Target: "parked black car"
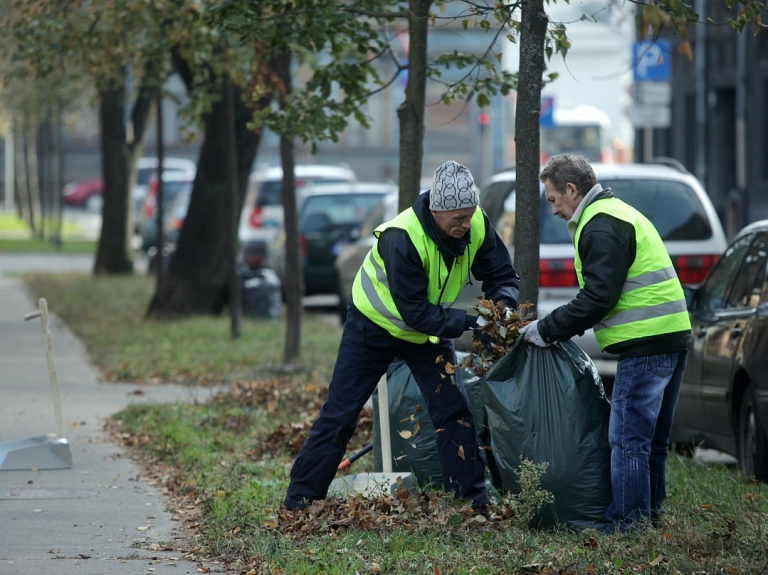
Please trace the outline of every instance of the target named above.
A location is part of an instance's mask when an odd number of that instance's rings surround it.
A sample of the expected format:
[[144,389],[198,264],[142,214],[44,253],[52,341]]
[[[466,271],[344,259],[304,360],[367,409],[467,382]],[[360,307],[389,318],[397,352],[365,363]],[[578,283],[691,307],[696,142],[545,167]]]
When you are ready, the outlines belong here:
[[768,264],[768,219],[748,225],[735,238],[698,288],[685,288],[692,326],[693,344],[684,375],[680,397],[676,412],[672,440],[678,447],[689,448],[697,446],[714,448],[736,457],[744,474],[768,482],[768,304],[768,285],[766,271]]
[[[299,209],[299,229],[303,263],[305,295],[338,294],[338,276],[334,264],[337,256],[342,249],[360,239],[360,228],[370,213],[388,193],[397,193],[397,188],[393,183],[354,183],[316,184],[306,187],[302,192],[303,199]],[[270,247],[270,262],[284,286],[285,260],[285,235],[284,230]]]

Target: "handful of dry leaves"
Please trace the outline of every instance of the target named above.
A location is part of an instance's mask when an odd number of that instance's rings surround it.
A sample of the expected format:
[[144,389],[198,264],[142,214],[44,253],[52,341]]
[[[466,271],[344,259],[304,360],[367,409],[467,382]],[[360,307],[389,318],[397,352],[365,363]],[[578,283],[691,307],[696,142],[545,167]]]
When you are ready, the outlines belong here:
[[472,331],[473,352],[469,354],[461,364],[462,368],[471,369],[477,376],[481,376],[485,373],[500,359],[506,355],[519,336],[520,329],[535,319],[535,312],[530,311],[535,307],[530,303],[521,304],[516,310],[508,309],[503,301],[496,302],[489,300],[480,299],[478,305],[472,307],[486,323]]

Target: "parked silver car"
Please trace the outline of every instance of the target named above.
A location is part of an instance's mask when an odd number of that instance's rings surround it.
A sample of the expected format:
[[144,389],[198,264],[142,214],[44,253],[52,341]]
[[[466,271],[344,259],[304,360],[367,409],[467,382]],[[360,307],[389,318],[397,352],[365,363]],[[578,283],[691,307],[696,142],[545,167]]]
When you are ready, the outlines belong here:
[[[140,221],[142,217],[142,210],[149,188],[151,180],[157,175],[158,159],[154,157],[141,157],[136,164],[136,183],[133,188],[132,195],[134,206],[134,222],[137,233],[140,233]],[[194,180],[196,173],[196,165],[194,161],[185,158],[165,157],[163,161],[164,181],[169,175],[176,176],[180,179],[184,178]]]
[[[303,261],[305,295],[336,294],[339,290],[335,260],[340,251],[361,237],[360,228],[370,213],[387,194],[398,193],[395,184],[358,182],[354,183],[317,184],[306,186],[300,191],[299,230]],[[270,265],[283,283],[285,271],[285,234],[283,229],[270,246]]]

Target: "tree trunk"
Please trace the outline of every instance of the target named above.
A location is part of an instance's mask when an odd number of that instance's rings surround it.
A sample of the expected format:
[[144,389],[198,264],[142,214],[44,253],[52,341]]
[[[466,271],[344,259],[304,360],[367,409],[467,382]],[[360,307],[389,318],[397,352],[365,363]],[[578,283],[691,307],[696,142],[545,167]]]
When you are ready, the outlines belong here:
[[[230,245],[226,232],[228,203],[226,199],[229,165],[222,161],[222,150],[226,147],[229,136],[226,119],[226,103],[220,100],[214,103],[210,112],[204,117],[205,129],[190,204],[174,255],[164,274],[161,291],[156,292],[148,310],[148,316],[160,318],[167,317],[180,317],[198,314],[220,314],[228,298],[228,283],[231,271]],[[249,130],[247,126],[252,117],[250,110],[242,102],[240,89],[234,88],[233,102],[235,114],[237,149],[238,210],[242,206],[247,182],[260,140],[260,133]]]
[[34,219],[29,200],[29,193],[27,176],[28,174],[28,169],[26,161],[26,120],[23,116],[20,122],[14,119],[15,129],[14,127],[15,136],[14,141],[15,151],[14,155],[15,161],[15,166],[17,203],[21,219],[29,225],[32,233],[34,236],[35,224]]
[[238,247],[238,234],[239,214],[241,210],[238,195],[236,126],[234,109],[232,80],[228,75],[224,80],[224,88],[223,93],[226,106],[227,128],[228,136],[225,151],[228,174],[226,200],[226,212],[228,216],[225,228],[227,243],[230,272],[229,279],[229,289],[230,333],[233,338],[238,338],[241,334],[242,307],[240,277],[236,266]]
[[164,189],[164,161],[165,155],[163,127],[162,88],[158,86],[156,92],[155,112],[157,172],[156,171],[157,184],[155,210],[156,242],[155,262],[156,292],[162,291],[163,263],[165,242],[164,225],[165,204]]
[[[143,149],[143,139],[148,123],[156,82],[148,77],[142,82],[131,111],[131,120],[133,128],[132,140],[128,141],[125,120],[125,87],[121,85],[99,91],[100,142],[102,169],[103,190],[102,225],[94,266],[94,275],[127,274],[133,272],[133,254],[131,246],[134,224],[132,189],[135,183],[136,162]],[[150,66],[148,74],[156,70]]]
[[37,129],[28,126],[26,130],[25,139],[27,175],[27,183],[29,195],[30,212],[35,223],[34,231],[34,235],[40,239],[43,239],[43,216],[41,203],[39,171],[37,148]]
[[[286,302],[286,331],[283,361],[286,366],[297,361],[301,354],[303,305],[302,300],[304,292],[303,270],[300,249],[295,173],[295,148],[291,135],[282,134],[280,138],[280,153],[283,172],[282,195],[284,215],[285,251],[284,291]],[[291,63],[292,55],[286,48],[273,58],[271,64],[281,85],[279,87],[281,108],[292,90]]]
[[41,217],[39,230],[39,237],[45,240],[50,239],[51,235],[48,226],[52,221],[52,213],[51,209],[52,201],[52,184],[50,176],[51,172],[51,110],[48,106],[39,125],[36,132],[37,136],[36,154],[38,161],[38,185]]
[[[131,191],[136,184],[136,162],[143,153],[144,145],[144,136],[149,124],[153,103],[156,97],[157,83],[156,79],[161,72],[157,70],[153,61],[147,67],[147,72],[140,85],[138,93],[131,110],[131,139],[128,143],[129,156],[128,173],[129,184]],[[128,203],[128,210],[126,214],[127,226],[131,236],[135,228],[136,214],[132,213],[135,205],[132,197]]]
[[545,69],[544,54],[544,43],[548,20],[543,5],[543,0],[522,0],[520,46],[520,65],[516,114],[516,131],[515,136],[517,153],[516,166],[516,223],[514,234],[515,266],[520,278],[519,302],[537,305],[539,284],[540,184],[538,177],[540,166],[540,104],[543,74]]
[[124,118],[124,86],[120,86],[100,90],[100,124],[102,176],[104,182],[102,216],[102,226],[94,266],[94,275],[128,274],[133,272],[133,263],[130,242],[132,235],[127,216],[130,212],[129,204],[131,203],[130,174],[133,164],[131,160],[131,151],[126,141],[126,130]]
[[51,170],[51,180],[53,192],[53,206],[52,211],[55,215],[55,226],[53,232],[53,241],[57,246],[61,246],[62,236],[63,204],[61,194],[63,183],[63,162],[61,122],[62,118],[62,109],[63,105],[60,99],[56,101],[52,117]]
[[429,20],[429,10],[433,0],[409,0],[409,28],[408,81],[405,91],[405,100],[397,109],[400,127],[399,165],[399,209],[404,210],[413,204],[419,193],[423,156],[425,93],[427,65],[427,40]]

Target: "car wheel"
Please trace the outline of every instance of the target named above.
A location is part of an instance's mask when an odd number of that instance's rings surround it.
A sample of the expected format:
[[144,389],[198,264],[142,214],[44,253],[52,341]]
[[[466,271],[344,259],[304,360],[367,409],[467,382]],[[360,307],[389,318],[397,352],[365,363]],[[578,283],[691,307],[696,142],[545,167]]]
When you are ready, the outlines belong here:
[[91,194],[86,201],[86,207],[89,211],[94,212],[101,212],[103,204],[103,197],[99,194]]
[[741,470],[748,476],[761,481],[768,481],[768,442],[765,429],[761,425],[757,411],[752,384],[745,391],[740,405],[738,424],[738,458]]

